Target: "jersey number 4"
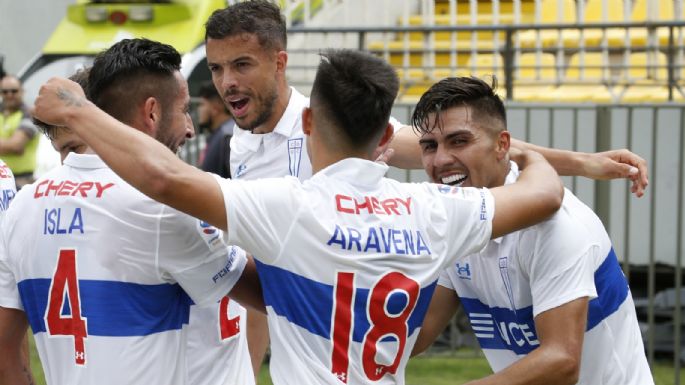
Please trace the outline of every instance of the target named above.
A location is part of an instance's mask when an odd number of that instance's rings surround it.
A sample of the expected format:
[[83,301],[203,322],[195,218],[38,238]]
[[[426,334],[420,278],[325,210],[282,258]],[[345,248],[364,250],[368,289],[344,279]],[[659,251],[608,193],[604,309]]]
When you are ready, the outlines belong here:
[[[373,381],[378,381],[387,373],[395,374],[400,363],[408,335],[408,320],[416,305],[420,290],[419,283],[399,272],[392,272],[381,277],[369,292],[367,308],[367,315],[370,326],[362,341],[362,367],[367,378]],[[349,367],[349,353],[354,315],[353,308],[355,291],[354,284],[354,273],[346,272],[339,272],[336,277],[334,318],[332,327],[333,347],[331,371],[343,382],[347,382]],[[397,340],[397,351],[391,365],[386,365],[376,362],[376,355],[379,342],[387,337]],[[399,313],[391,314],[387,307],[388,301],[393,294],[403,294],[406,299],[405,305]]]
[[86,359],[84,341],[87,337],[87,319],[81,316],[81,305],[76,268],[76,251],[72,249],[62,249],[59,253],[57,265],[50,288],[45,318],[48,336],[72,336],[74,340],[76,365],[85,365]]

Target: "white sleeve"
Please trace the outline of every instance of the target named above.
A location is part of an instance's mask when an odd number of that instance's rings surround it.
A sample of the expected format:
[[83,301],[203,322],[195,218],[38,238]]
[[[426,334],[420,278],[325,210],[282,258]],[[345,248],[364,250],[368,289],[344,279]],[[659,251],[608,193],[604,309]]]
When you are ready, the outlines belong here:
[[405,124],[404,124],[392,116],[389,117],[389,122],[392,126],[393,128],[393,132],[396,134],[401,128],[405,126]]
[[11,270],[5,245],[4,236],[0,235],[0,306],[2,307],[23,310],[16,280],[14,275]]
[[[451,290],[456,291],[453,284],[447,269],[443,270],[443,272],[442,270],[438,279],[437,284]],[[449,267],[448,269],[449,269],[453,267]]]
[[597,296],[594,284],[594,265],[595,255],[598,251],[598,245],[591,243],[590,238],[583,226],[562,209],[550,219],[529,229],[524,230],[520,240],[520,261],[523,265],[522,270],[529,273],[534,317],[545,311],[583,297],[593,298]]
[[246,264],[246,255],[244,251],[236,247],[230,247],[225,243],[222,231],[206,223],[170,208],[165,207],[160,218],[158,253],[159,267],[163,275],[167,275],[181,286],[196,304],[203,305],[217,302],[231,290],[242,274]]
[[[494,216],[494,198],[488,189],[466,188],[453,187],[445,185],[433,184],[430,188],[434,189],[435,202],[431,224],[432,230],[441,232],[446,242],[447,264],[483,249],[490,239],[492,230],[492,220]],[[442,205],[436,204],[441,201]]]
[[222,190],[227,213],[228,232],[227,237],[227,243],[236,245],[244,249],[262,262],[269,263],[273,262],[281,252],[282,240],[286,238],[294,222],[294,218],[300,207],[300,198],[303,196],[299,180],[293,177],[267,178],[250,181],[241,181],[216,178]]

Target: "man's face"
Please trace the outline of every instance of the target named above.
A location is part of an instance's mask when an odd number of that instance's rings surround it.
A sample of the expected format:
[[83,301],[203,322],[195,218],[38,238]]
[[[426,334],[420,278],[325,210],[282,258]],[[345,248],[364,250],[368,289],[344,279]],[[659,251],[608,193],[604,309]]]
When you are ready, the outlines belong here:
[[23,90],[20,83],[18,79],[10,76],[7,76],[0,81],[0,94],[2,98],[4,108],[8,110],[15,111],[19,109],[22,103],[23,94]]
[[56,151],[60,153],[61,162],[63,163],[68,153],[72,152],[80,154],[85,153],[88,147],[80,138],[80,137],[68,128],[64,127],[57,127],[54,131],[53,137],[51,140],[51,144]]
[[194,135],[194,127],[189,112],[190,100],[187,83],[178,70],[175,74],[178,88],[178,92],[173,100],[172,105],[162,109],[162,117],[156,131],[155,138],[174,152],[177,152],[180,147],[185,143],[186,139],[191,139]]
[[[496,137],[491,134],[491,128],[481,127],[479,120],[473,121],[470,107],[459,106],[441,112],[442,130],[437,127],[430,133],[422,135],[420,142],[422,150],[422,162],[425,170],[433,182],[456,186],[491,187],[502,185],[508,169],[506,158]],[[430,116],[431,122],[436,118],[434,114]]]
[[206,47],[208,65],[211,72],[213,82],[240,128],[258,133],[271,132],[275,126],[279,117],[274,116],[275,104],[278,97],[278,72],[283,70],[285,64],[275,49],[262,48],[255,34],[241,34],[220,39],[208,39]]

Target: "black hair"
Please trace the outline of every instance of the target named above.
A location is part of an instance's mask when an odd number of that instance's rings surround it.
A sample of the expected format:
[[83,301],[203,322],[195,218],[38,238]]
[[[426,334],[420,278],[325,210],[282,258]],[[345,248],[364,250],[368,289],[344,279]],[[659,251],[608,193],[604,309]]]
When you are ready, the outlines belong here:
[[260,45],[265,49],[286,50],[287,46],[286,21],[277,5],[269,1],[263,0],[253,0],[237,3],[216,11],[210,16],[205,26],[206,30],[205,39],[221,39],[236,36],[245,33],[256,35]]
[[173,73],[180,70],[181,56],[172,46],[147,39],[124,39],[96,56],[88,80],[87,97],[95,104],[103,110],[124,123],[129,123],[135,111],[134,107],[149,97],[154,97],[160,101],[163,113],[172,103],[178,92],[178,84]]
[[[460,106],[466,106],[470,107],[476,119],[492,119],[499,120],[506,129],[506,112],[503,102],[495,92],[497,81],[493,75],[492,86],[477,77],[449,77],[439,81],[429,88],[421,97],[412,114],[411,121],[414,129],[424,134],[432,132],[436,127],[441,128],[441,123],[440,115],[441,111]],[[430,114],[435,114],[435,119],[429,119]]]
[[341,50],[330,50],[323,53],[311,91],[311,101],[312,109],[317,109],[328,123],[335,126],[344,134],[342,138],[353,147],[365,146],[381,136],[388,123],[391,110],[399,88],[399,82],[395,70],[387,62],[366,52],[343,49]]

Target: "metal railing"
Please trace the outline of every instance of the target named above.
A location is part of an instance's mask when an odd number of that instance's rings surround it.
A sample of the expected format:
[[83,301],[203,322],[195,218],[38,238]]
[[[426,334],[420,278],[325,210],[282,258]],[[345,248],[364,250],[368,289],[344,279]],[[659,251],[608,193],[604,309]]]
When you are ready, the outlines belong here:
[[[307,44],[289,51],[292,59],[289,68],[291,81],[303,85],[311,83],[320,52],[331,47],[342,47],[371,51],[383,57],[397,67],[405,89],[416,84],[428,84],[447,75],[471,73],[498,73],[509,100],[516,99],[516,89],[524,86],[603,85],[612,92],[607,102],[619,102],[627,88],[664,87],[664,101],[683,97],[682,86],[684,79],[685,47],[682,43],[685,35],[685,21],[650,21],[639,23],[625,22],[574,24],[543,24],[440,26],[420,26],[337,28],[290,28],[290,36],[303,36]],[[436,34],[443,33],[456,36],[463,33],[474,35],[480,32],[492,34],[491,39],[480,39],[473,45],[471,40],[435,39]],[[535,43],[536,39],[535,34],[551,33],[555,36],[544,45]],[[626,36],[637,35],[645,44],[633,44]],[[534,62],[521,62],[523,58],[538,57]],[[554,58],[551,65],[538,58]],[[522,76],[521,71],[534,71],[533,75]],[[488,58],[487,63],[478,63],[478,57]],[[554,74],[540,76],[546,69]],[[522,40],[521,35],[527,35],[529,40]]]

